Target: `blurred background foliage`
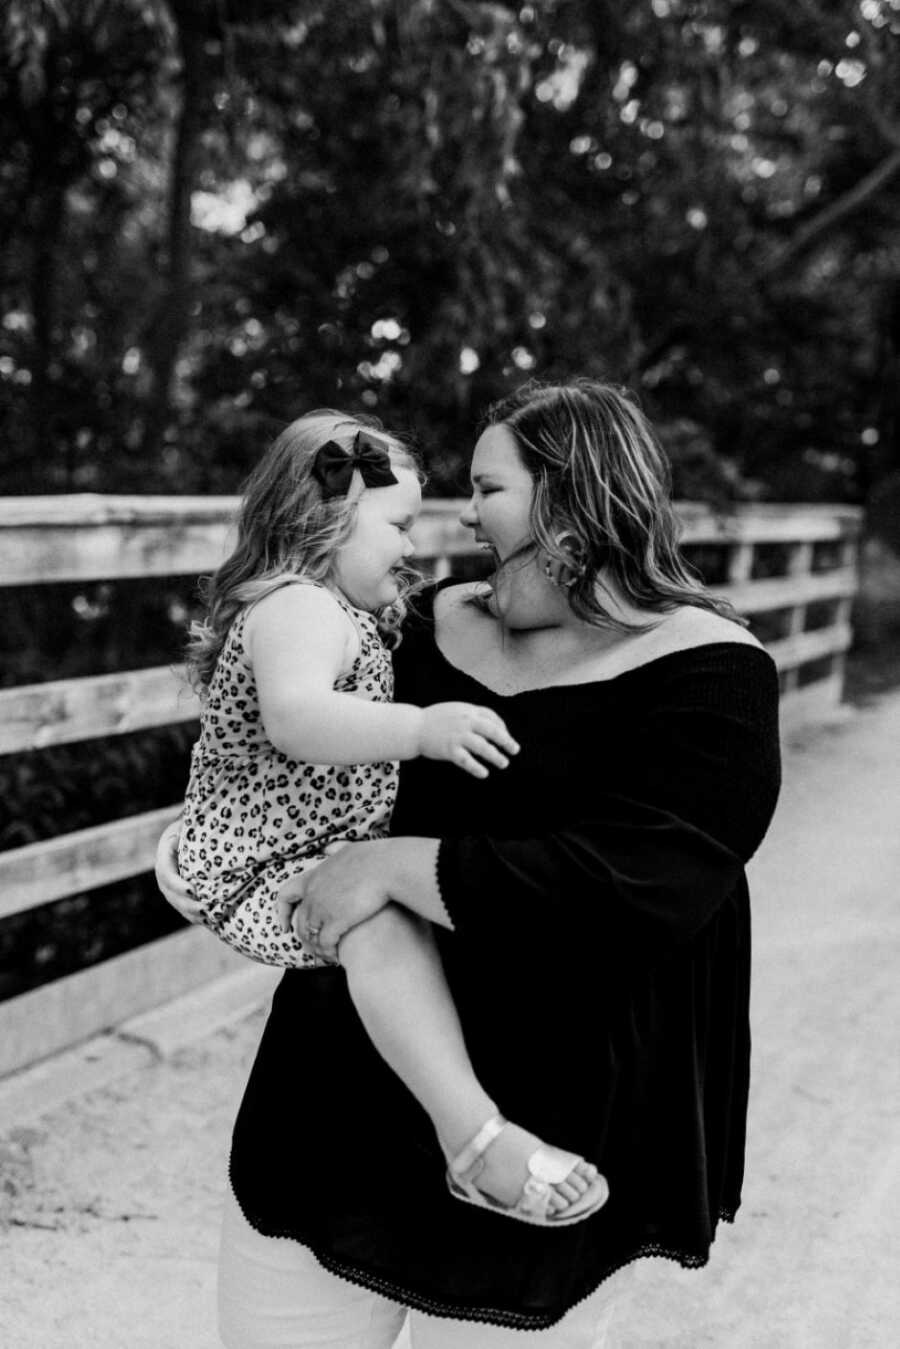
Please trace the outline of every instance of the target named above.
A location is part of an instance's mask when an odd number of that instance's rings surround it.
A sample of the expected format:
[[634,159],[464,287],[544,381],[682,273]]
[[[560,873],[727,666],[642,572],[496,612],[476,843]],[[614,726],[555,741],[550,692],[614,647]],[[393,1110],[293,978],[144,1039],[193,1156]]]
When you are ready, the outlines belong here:
[[[8,0],[0,17],[0,494],[233,492],[277,427],[316,404],[367,410],[419,440],[435,494],[458,493],[480,410],[523,378],[589,373],[629,383],[659,426],[682,498],[864,501],[897,590],[900,524],[900,0],[545,0],[519,4],[456,0]],[[175,661],[194,580],[0,590],[0,685]],[[0,758],[0,849],[177,800],[184,787],[189,727]],[[144,879],[0,922],[0,990],[12,992],[166,931],[175,919]]]
[[454,491],[479,408],[524,377],[593,372],[631,383],[659,423],[678,469],[681,495],[859,499],[899,465],[897,414],[900,335],[900,0],[639,0],[554,0],[524,5],[447,0],[9,0],[3,21],[0,78],[2,492],[233,491],[275,427],[314,404],[365,408],[420,437],[437,492]]

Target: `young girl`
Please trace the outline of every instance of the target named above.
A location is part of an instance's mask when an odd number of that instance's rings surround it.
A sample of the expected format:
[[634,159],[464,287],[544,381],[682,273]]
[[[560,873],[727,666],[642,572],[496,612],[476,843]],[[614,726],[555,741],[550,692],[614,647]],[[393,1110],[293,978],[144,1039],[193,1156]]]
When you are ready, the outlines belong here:
[[[392,703],[392,667],[385,639],[396,644],[409,584],[410,529],[422,504],[416,461],[400,441],[351,417],[329,410],[307,414],[284,429],[248,481],[239,521],[237,547],[210,582],[208,622],[193,629],[189,659],[202,690],[201,735],[193,751],[178,865],[202,906],[203,921],[228,944],[250,957],[276,966],[313,967],[322,964],[312,949],[319,932],[300,927],[305,943],[279,922],[278,895],[283,883],[314,866],[336,845],[385,837],[397,789],[397,761],[420,756],[446,760],[481,778],[519,749],[494,711],[462,702],[420,707]],[[430,925],[391,905],[344,936],[339,953],[352,1000],[374,1045],[429,1113],[449,1162],[448,1181],[454,1197],[533,1223],[555,1227],[582,1220],[602,1206],[608,1194],[604,1178],[579,1156],[546,1146],[504,1120],[474,1075]]]

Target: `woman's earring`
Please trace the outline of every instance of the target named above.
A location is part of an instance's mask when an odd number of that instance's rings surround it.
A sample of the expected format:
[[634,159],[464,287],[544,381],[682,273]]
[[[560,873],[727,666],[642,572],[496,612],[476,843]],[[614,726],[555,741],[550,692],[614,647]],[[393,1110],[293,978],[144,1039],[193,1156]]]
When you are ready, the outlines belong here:
[[567,554],[567,560],[561,563],[548,556],[543,563],[544,574],[551,583],[562,589],[569,589],[582,579],[587,569],[581,543],[572,531],[563,531],[554,537],[554,544],[560,553]]

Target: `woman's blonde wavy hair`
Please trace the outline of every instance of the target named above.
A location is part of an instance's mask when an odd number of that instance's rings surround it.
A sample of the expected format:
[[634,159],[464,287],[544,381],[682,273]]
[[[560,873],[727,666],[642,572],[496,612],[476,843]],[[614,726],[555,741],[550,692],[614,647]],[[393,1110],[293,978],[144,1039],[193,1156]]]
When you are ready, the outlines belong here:
[[682,556],[678,545],[679,527],[671,497],[671,465],[651,426],[628,389],[583,377],[563,384],[528,383],[489,407],[479,430],[502,424],[509,429],[534,483],[529,541],[504,562],[503,567],[527,562],[537,552],[566,593],[570,607],[579,618],[595,626],[630,632],[639,627],[614,616],[603,604],[604,578],[608,577],[629,604],[661,615],[684,603],[708,609],[741,625],[747,625],[728,602],[710,594]]
[[[312,470],[316,452],[329,440],[352,452],[357,432],[373,429],[387,440],[391,465],[411,469],[423,480],[416,454],[403,440],[385,432],[377,418],[318,408],[293,421],[279,434],[245,482],[237,523],[238,541],[230,556],[211,577],[202,578],[200,588],[207,610],[205,620],[191,624],[186,651],[189,680],[201,693],[210,683],[229,628],[241,609],[258,601],[294,576],[321,583],[331,578],[336,551],[349,538],[354,526],[359,495],[357,474],[347,495],[325,498]],[[377,613],[378,627],[390,646],[398,645],[408,595],[422,580],[411,567],[398,574],[400,594],[397,600]]]

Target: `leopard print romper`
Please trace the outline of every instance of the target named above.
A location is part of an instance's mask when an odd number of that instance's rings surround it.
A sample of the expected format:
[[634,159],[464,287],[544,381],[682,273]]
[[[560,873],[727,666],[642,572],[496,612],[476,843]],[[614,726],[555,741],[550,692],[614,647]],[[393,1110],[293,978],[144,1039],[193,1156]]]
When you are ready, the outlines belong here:
[[[277,750],[264,733],[253,671],[244,649],[245,607],[231,625],[202,705],[200,736],[193,749],[179,848],[179,869],[203,907],[203,922],[230,946],[254,960],[279,967],[312,967],[322,964],[294,935],[280,931],[276,901],[280,885],[318,863],[333,844],[385,837],[396,795],[398,767],[394,762],[336,766],[296,761]],[[355,608],[339,594],[329,591],[354,624],[359,636],[359,652],[348,670],[337,678],[335,690],[371,701],[390,702],[393,694],[393,666],[372,614]]]

